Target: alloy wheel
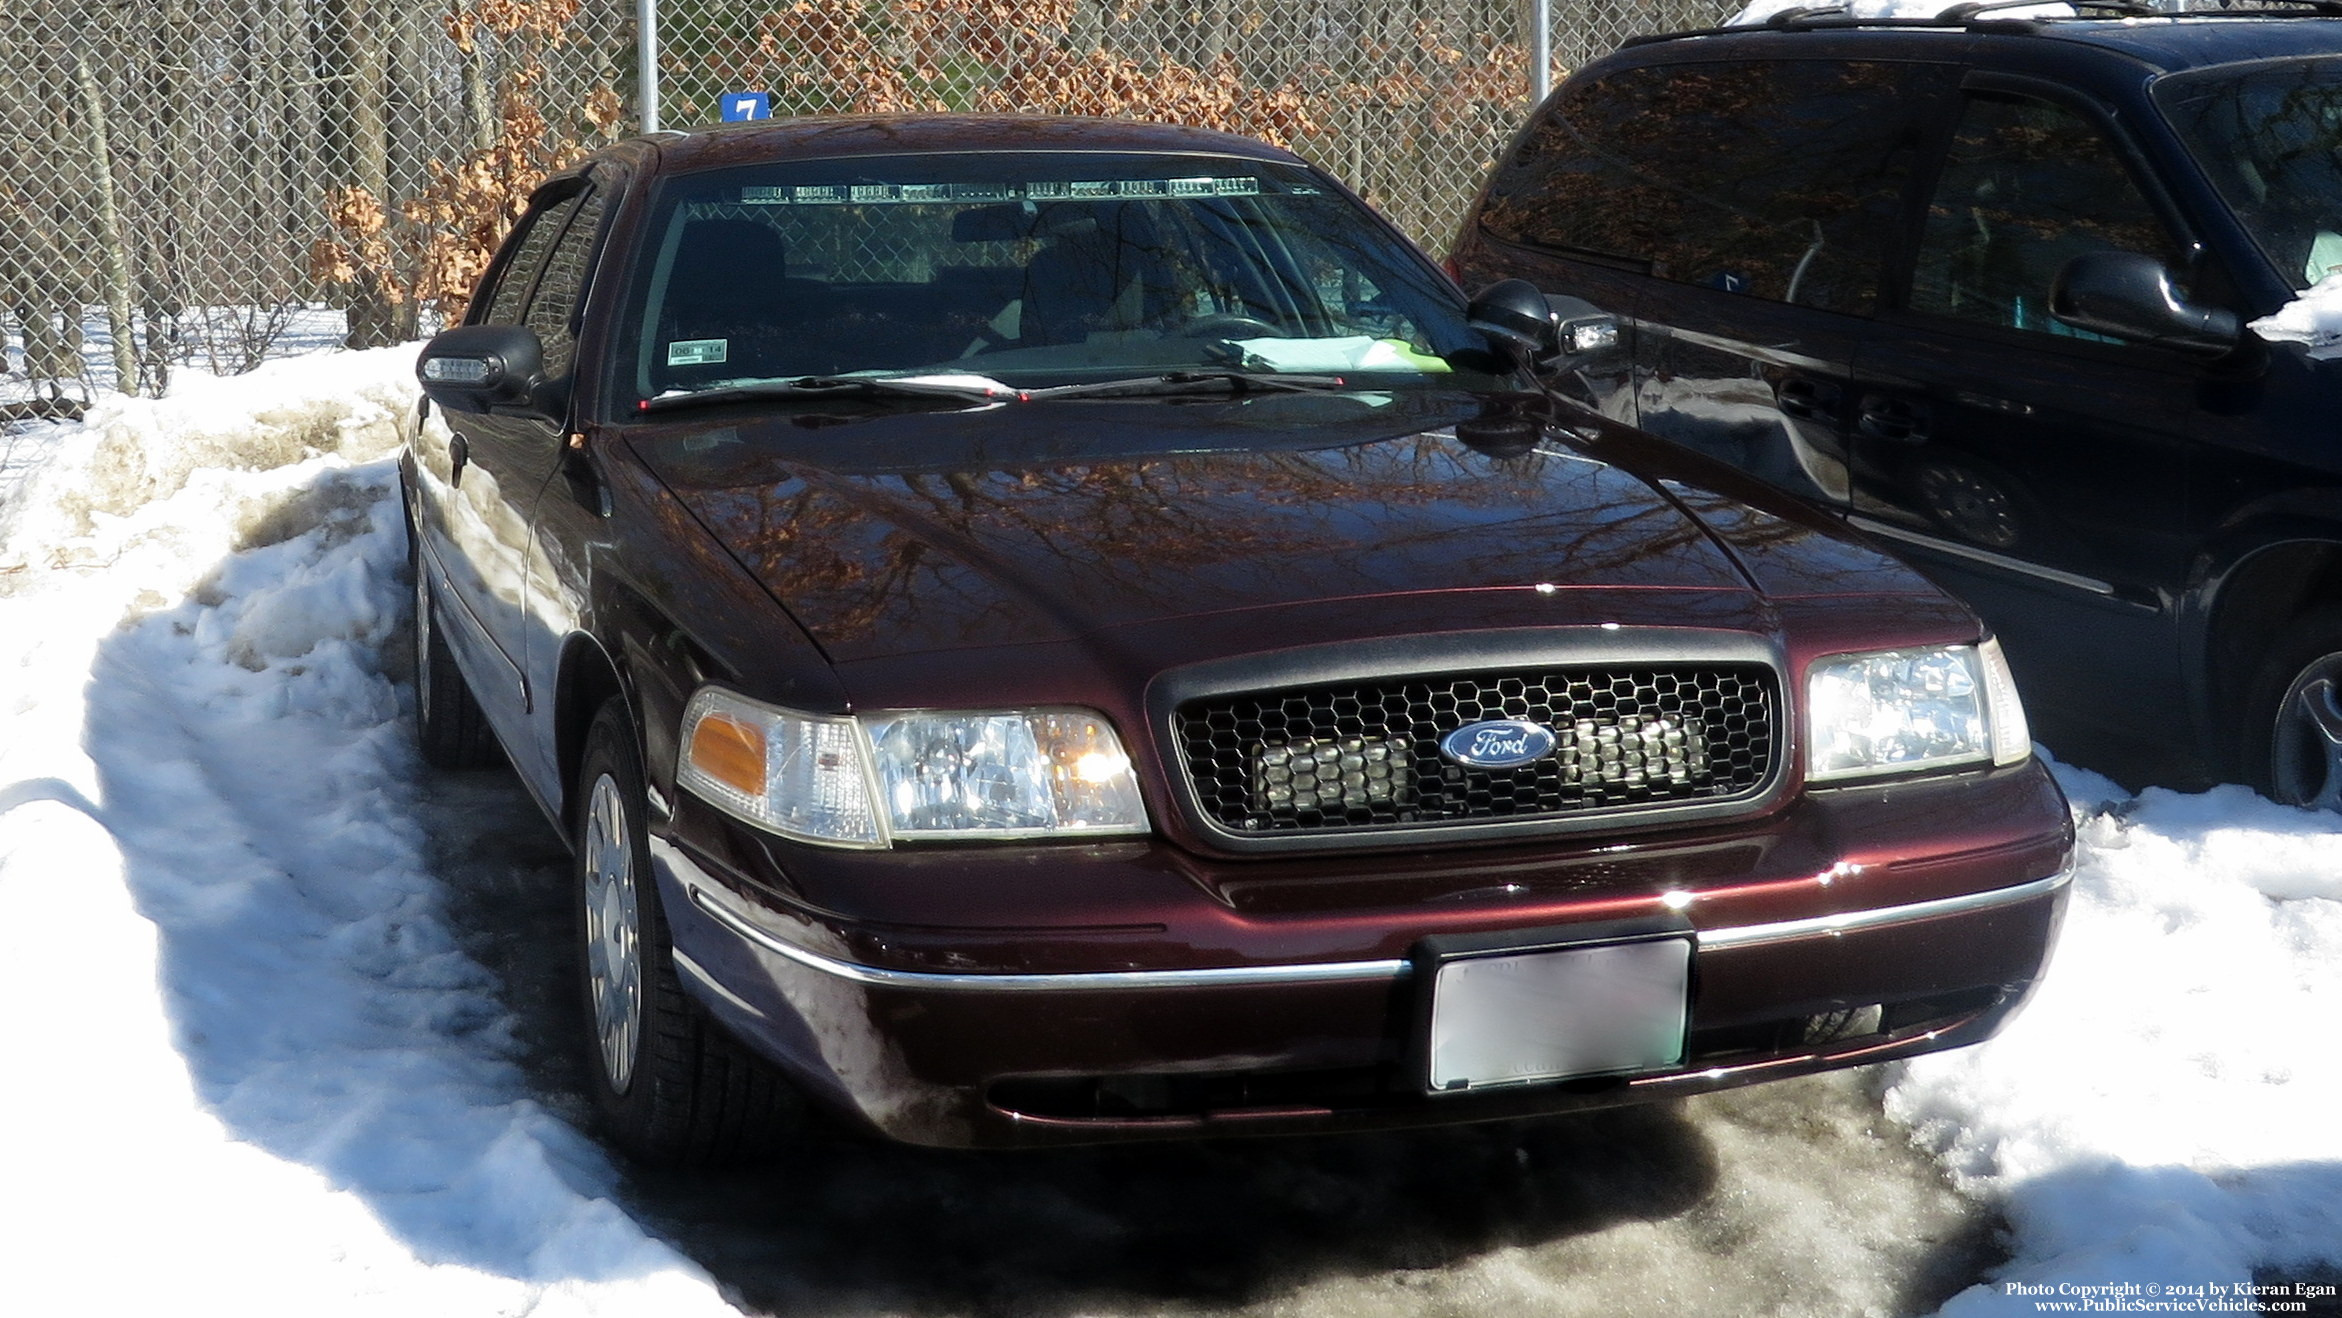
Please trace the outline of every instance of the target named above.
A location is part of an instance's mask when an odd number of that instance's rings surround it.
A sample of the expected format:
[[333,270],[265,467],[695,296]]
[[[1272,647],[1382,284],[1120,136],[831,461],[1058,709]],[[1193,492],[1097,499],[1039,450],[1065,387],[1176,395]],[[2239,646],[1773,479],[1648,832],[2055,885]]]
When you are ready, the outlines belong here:
[[2272,786],[2278,800],[2315,809],[2342,810],[2342,653],[2325,655],[2305,667],[2295,678],[2278,707],[2271,748]]

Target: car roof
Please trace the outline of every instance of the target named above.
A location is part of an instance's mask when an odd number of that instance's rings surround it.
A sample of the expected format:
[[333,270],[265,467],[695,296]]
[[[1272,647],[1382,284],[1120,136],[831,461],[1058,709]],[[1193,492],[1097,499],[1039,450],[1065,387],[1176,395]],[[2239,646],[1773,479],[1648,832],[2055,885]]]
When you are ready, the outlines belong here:
[[2122,53],[2166,72],[2261,59],[2342,52],[2342,20],[2309,15],[2263,14],[2256,16],[2205,15],[2111,20],[2093,19],[2037,22],[2035,36],[2098,47]]
[[1027,114],[995,115],[918,114],[791,117],[657,133],[641,140],[655,149],[658,173],[677,173],[768,162],[917,153],[1075,151],[1215,154],[1286,163],[1302,163],[1292,153],[1246,137],[1204,129],[1169,124],[1088,117]]
[[2055,18],[2030,18],[1986,11],[1968,16],[1931,19],[1858,19],[1818,8],[1786,14],[1770,23],[1655,36],[1628,43],[1640,48],[1661,47],[1680,41],[1716,46],[1761,45],[1770,57],[1795,57],[1802,39],[1814,40],[1813,54],[1846,55],[1850,46],[1884,53],[1946,55],[1945,38],[1964,37],[1980,53],[2001,42],[2043,42],[2109,51],[2164,72],[2270,59],[2342,53],[2342,19],[2298,10],[2223,11],[2147,16]]

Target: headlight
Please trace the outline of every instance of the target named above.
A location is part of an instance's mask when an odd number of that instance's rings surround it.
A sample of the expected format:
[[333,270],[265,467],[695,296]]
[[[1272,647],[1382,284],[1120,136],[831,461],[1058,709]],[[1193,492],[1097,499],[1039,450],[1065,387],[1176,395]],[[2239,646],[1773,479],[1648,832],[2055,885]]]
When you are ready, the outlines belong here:
[[1818,781],[1877,773],[1945,768],[1972,763],[2014,764],[2030,755],[2029,734],[2015,686],[1996,640],[1981,644],[1830,656],[1813,664],[1807,682],[1807,778]]
[[873,804],[876,796],[861,733],[853,718],[806,715],[765,705],[716,689],[703,689],[691,699],[684,717],[678,783],[747,822],[802,840],[868,847],[883,847],[888,841]]
[[856,718],[804,715],[708,688],[695,695],[684,718],[680,784],[748,822],[803,840],[862,847],[884,846],[896,839],[1042,838],[1144,833],[1148,826],[1132,767],[1111,726],[1095,712],[1074,709],[968,712],[881,712]]

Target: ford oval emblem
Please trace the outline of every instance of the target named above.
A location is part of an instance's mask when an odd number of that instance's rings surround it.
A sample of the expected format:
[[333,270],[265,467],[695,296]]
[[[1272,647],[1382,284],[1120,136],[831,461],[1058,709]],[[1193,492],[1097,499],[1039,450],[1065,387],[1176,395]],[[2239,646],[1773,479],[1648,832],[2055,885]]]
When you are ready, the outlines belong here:
[[1491,720],[1468,724],[1449,733],[1440,740],[1440,748],[1444,757],[1457,764],[1470,768],[1497,770],[1515,768],[1531,763],[1549,754],[1557,744],[1555,734],[1545,726],[1525,720]]

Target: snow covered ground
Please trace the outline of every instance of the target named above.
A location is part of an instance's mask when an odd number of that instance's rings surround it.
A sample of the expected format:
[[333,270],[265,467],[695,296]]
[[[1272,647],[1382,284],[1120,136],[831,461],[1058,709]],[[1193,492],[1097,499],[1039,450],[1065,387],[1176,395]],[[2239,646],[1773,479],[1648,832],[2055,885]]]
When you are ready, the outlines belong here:
[[[1801,10],[1822,14],[1841,10],[1845,16],[1866,19],[1929,19],[1965,0],[1752,0],[1725,22],[1727,26],[1745,26],[1762,24],[1778,14]],[[1993,11],[1993,18],[2013,18],[2072,17],[2075,12],[2070,5],[2050,0],[2046,3]]]
[[[2306,1276],[2342,1261],[2342,819],[2273,805],[2236,786],[2188,796],[2153,789],[2134,799],[2095,776],[2067,769],[2060,774],[2082,822],[2077,888],[2051,973],[2033,1004],[2001,1037],[1979,1048],[1909,1063],[1887,1094],[1887,1111],[1943,1157],[1966,1189],[2005,1197],[2015,1257],[2002,1282],[2243,1282],[2254,1268],[2277,1277]],[[1960,1296],[1946,1314],[2037,1313],[2003,1286]]]
[[[260,362],[337,350],[348,332],[344,313],[321,304],[276,304],[187,308],[171,333],[171,374],[234,375]],[[31,376],[21,323],[10,322],[0,336],[0,405],[50,396],[59,389],[69,398],[114,391],[120,384],[109,321],[104,307],[82,306],[78,320],[77,368],[63,382]],[[160,333],[141,321],[137,333]]]
[[11,1005],[0,1168],[14,1224],[0,1241],[0,1292],[14,1313],[729,1313],[702,1275],[613,1206],[605,1155],[528,1098],[489,979],[451,940],[411,807],[418,767],[383,653],[405,598],[391,454],[414,411],[410,350],[285,362],[230,381],[191,376],[169,401],[102,403],[80,429],[46,434],[49,457],[18,495],[0,560],[0,999]]
[[[0,472],[0,996],[8,1006],[9,1083],[0,1087],[0,1176],[16,1224],[0,1234],[0,1294],[11,1312],[595,1314],[730,1312],[706,1275],[619,1206],[607,1156],[534,1099],[496,978],[459,946],[432,861],[395,635],[406,601],[391,457],[415,412],[410,350],[311,357],[224,381],[188,374],[168,400],[101,402],[83,424],[18,432]],[[2270,806],[2239,789],[2129,797],[2085,772],[2061,771],[2083,826],[2075,901],[2048,985],[2002,1039],[1883,1076],[1886,1112],[2011,1225],[2010,1262],[1945,1307],[1957,1316],[2040,1312],[2020,1284],[2281,1282],[2342,1266],[2342,819]]]
[[2327,276],[2271,315],[2251,323],[2250,328],[2262,338],[2272,341],[2292,341],[2323,348],[2342,338],[2342,273]]

